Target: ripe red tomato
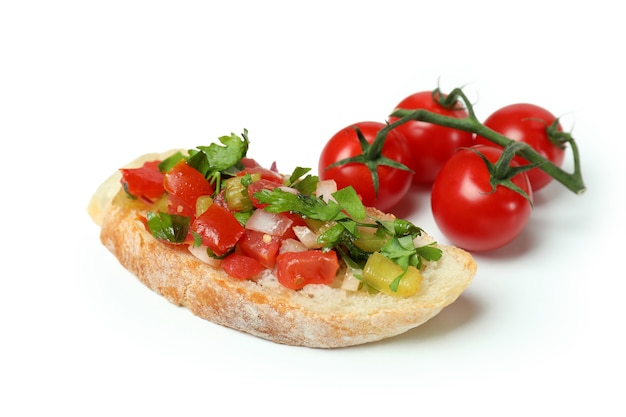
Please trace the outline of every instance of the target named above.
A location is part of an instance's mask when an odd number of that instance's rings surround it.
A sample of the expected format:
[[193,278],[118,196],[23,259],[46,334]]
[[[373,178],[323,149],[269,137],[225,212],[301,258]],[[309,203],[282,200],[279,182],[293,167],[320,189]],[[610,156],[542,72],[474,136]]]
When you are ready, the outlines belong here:
[[298,290],[309,284],[331,284],[335,278],[339,265],[337,255],[335,251],[324,252],[320,250],[309,250],[300,252],[286,252],[279,255],[276,260],[276,273],[278,281],[287,288]]
[[124,168],[120,169],[122,176],[121,182],[128,193],[136,197],[143,197],[150,200],[160,198],[165,192],[163,183],[164,179],[164,174],[160,172],[158,166],[161,161],[150,161],[144,163],[140,168]]
[[[564,149],[552,143],[547,133],[546,129],[556,121],[556,117],[547,110],[536,105],[525,103],[517,103],[498,109],[485,120],[484,125],[512,140],[524,142],[529,145],[543,157],[560,167],[564,158]],[[546,186],[553,178],[538,168],[532,168],[527,174],[535,192]],[[477,136],[476,143],[494,145],[494,144],[481,136]],[[529,163],[523,158],[516,155],[517,162],[521,165]],[[557,130],[562,132],[562,127],[558,124]]]
[[244,232],[244,229],[232,213],[227,209],[217,204],[211,204],[206,211],[193,221],[192,228],[202,239],[202,243],[211,249],[216,255],[221,256],[225,254],[234,247]]
[[236,245],[242,254],[255,259],[266,268],[272,268],[274,267],[281,243],[282,238],[277,236],[273,236],[260,232],[246,229]]
[[169,193],[168,198],[168,209],[170,213],[184,215],[194,218],[196,211],[196,200],[201,196],[213,194],[214,188],[199,171],[189,165],[184,161],[181,160],[169,171],[165,174],[164,181],[165,190]]
[[[397,204],[407,193],[410,187],[413,174],[409,171],[380,165],[376,168],[379,179],[378,193],[376,194],[370,169],[364,163],[350,163],[326,169],[328,166],[345,158],[353,157],[363,153],[355,127],[358,127],[369,144],[373,143],[378,132],[387,125],[383,123],[370,121],[356,123],[338,131],[327,143],[323,149],[319,160],[318,173],[321,180],[334,179],[339,189],[352,186],[361,198],[364,205],[375,207],[383,211],[387,211]],[[382,150],[383,156],[406,166],[410,163],[409,147],[400,133],[390,130]]]
[[[493,193],[490,181],[490,175],[484,160],[471,149],[478,150],[491,162],[495,163],[502,153],[502,149],[494,146],[477,145],[469,149],[462,149],[457,151],[442,168],[433,185],[431,199],[432,210],[435,221],[440,230],[452,244],[470,251],[485,251],[500,248],[513,240],[523,229],[530,218],[532,207],[528,200],[520,194],[501,185],[497,186]],[[532,201],[532,190],[528,177],[524,171],[512,177],[512,182],[523,190]],[[511,161],[511,166],[517,166],[516,161]]]
[[265,268],[259,261],[251,257],[233,252],[224,258],[220,264],[223,270],[233,277],[242,280],[252,279],[261,273]]
[[[445,163],[459,147],[470,147],[473,143],[473,133],[421,121],[409,121],[399,126],[394,129],[403,135],[409,144],[411,156],[408,166],[415,172],[413,183],[431,185],[438,172]],[[468,112],[463,107],[448,109],[442,106],[434,99],[432,91],[424,91],[410,95],[399,102],[395,108],[411,110],[423,109],[428,111],[446,116],[458,118],[464,118],[468,116]],[[388,122],[392,123],[399,119],[395,117],[390,117]]]

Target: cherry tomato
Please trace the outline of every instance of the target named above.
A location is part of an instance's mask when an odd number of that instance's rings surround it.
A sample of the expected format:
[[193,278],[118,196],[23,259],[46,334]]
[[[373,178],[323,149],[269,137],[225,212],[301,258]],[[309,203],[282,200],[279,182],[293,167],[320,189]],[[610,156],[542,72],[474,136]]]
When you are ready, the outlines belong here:
[[[421,121],[410,121],[400,125],[394,129],[403,135],[410,146],[411,158],[408,165],[415,173],[413,183],[431,185],[443,165],[459,147],[470,147],[473,143],[473,133]],[[432,91],[423,91],[408,96],[398,103],[395,108],[411,110],[423,109],[428,111],[446,116],[458,118],[464,118],[468,116],[467,111],[461,107],[450,109],[443,107],[434,99]],[[390,117],[388,122],[392,123],[399,119],[395,117]]]
[[279,282],[286,287],[291,289],[298,290],[309,284],[331,284],[335,278],[339,265],[337,255],[334,251],[324,252],[320,250],[308,250],[300,252],[286,252],[278,255],[276,261],[276,275]]
[[[485,120],[484,125],[514,141],[526,142],[543,157],[560,167],[564,158],[564,149],[552,143],[546,129],[556,121],[556,117],[547,110],[536,105],[525,103],[517,103],[498,109]],[[553,178],[538,168],[534,168],[527,173],[534,192],[546,186]],[[494,145],[494,144],[481,136],[477,136],[476,143]],[[516,160],[522,165],[529,163],[523,158],[517,155]],[[558,123],[557,130],[562,132],[562,127]]]
[[[354,157],[363,153],[355,127],[359,129],[368,143],[373,143],[378,132],[387,125],[379,122],[358,122],[343,129],[332,136],[323,149],[319,159],[318,174],[321,180],[334,179],[339,189],[349,186],[353,186],[365,205],[378,208],[383,211],[387,211],[403,199],[410,187],[413,174],[409,171],[391,167],[379,165],[376,169],[379,180],[378,192],[376,194],[371,172],[365,164],[354,162],[326,169],[328,166],[345,158]],[[406,142],[400,133],[390,130],[382,150],[383,156],[406,166],[410,163],[409,149]]]
[[164,175],[159,171],[158,166],[160,161],[145,162],[140,168],[126,168],[120,169],[122,176],[121,182],[128,193],[133,196],[146,198],[150,200],[158,198],[164,194],[165,190],[163,185]]
[[[434,182],[431,197],[432,212],[436,223],[442,233],[453,244],[470,251],[485,251],[500,248],[513,240],[524,228],[530,218],[532,207],[528,200],[519,193],[499,184],[493,193],[490,181],[490,175],[484,160],[471,149],[477,150],[493,163],[497,161],[503,150],[495,146],[477,145],[469,149],[459,149],[443,167]],[[512,182],[522,189],[532,201],[532,190],[528,177],[524,171],[512,177]],[[511,166],[518,166],[515,161],[511,161]]]

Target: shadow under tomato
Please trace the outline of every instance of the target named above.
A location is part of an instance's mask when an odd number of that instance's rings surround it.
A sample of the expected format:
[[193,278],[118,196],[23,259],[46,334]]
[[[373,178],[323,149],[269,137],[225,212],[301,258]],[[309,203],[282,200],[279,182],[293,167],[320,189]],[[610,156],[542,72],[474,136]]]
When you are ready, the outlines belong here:
[[489,251],[471,252],[472,256],[480,263],[480,259],[499,260],[515,259],[527,254],[536,249],[536,242],[541,231],[541,229],[536,227],[529,223],[519,235],[512,241],[503,247]]
[[431,187],[427,186],[417,185],[412,185],[407,194],[400,202],[388,211],[399,218],[406,219],[414,216],[418,212],[424,210],[430,211],[430,193]]

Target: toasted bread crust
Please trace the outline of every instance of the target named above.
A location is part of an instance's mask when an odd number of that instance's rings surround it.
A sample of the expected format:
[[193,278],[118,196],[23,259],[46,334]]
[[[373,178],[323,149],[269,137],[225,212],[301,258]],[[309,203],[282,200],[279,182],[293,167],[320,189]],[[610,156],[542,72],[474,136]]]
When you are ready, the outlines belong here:
[[194,314],[209,321],[281,344],[319,348],[344,347],[372,342],[400,334],[418,326],[431,318],[457,299],[470,283],[476,273],[476,264],[470,254],[458,248],[439,245],[444,254],[439,261],[429,263],[423,271],[424,280],[420,291],[412,297],[400,298],[382,294],[372,294],[362,291],[350,291],[325,285],[309,285],[297,292],[281,286],[269,271],[259,281],[242,281],[232,278],[222,270],[204,263],[191,254],[186,247],[165,244],[155,239],[145,228],[139,217],[145,214],[139,205],[121,203],[114,196],[120,190],[119,177],[113,176],[95,192],[88,210],[94,221],[101,225],[101,241],[126,269],[138,277],[146,286],[177,305],[186,307]]
[[146,231],[135,210],[111,204],[103,217],[101,240],[125,268],[138,277],[141,282],[173,303],[187,308],[194,314],[206,320],[282,344],[323,348],[342,347],[371,342],[401,334],[425,322],[455,300],[469,284],[476,270],[476,265],[467,253],[455,248],[443,247],[444,255],[436,265],[429,266],[424,272],[425,280],[422,290],[414,297],[402,299],[380,294],[373,295],[362,292],[355,293],[335,288],[317,288],[298,292],[281,287],[271,275],[257,282],[235,280],[222,271],[200,261],[183,248],[164,244],[156,240]]

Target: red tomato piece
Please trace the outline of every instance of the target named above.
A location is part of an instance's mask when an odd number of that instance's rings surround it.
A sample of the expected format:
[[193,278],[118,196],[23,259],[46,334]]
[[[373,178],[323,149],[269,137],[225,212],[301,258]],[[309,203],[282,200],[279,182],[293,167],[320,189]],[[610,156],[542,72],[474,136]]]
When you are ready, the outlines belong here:
[[140,168],[124,168],[120,169],[122,176],[121,182],[128,193],[138,198],[143,197],[151,200],[159,198],[165,193],[164,184],[164,174],[159,171],[158,166],[161,161],[150,161],[144,163]]
[[[526,143],[543,157],[561,168],[564,158],[565,150],[551,141],[546,129],[556,121],[556,117],[547,110],[537,105],[525,103],[517,103],[498,109],[485,120],[484,125],[510,139]],[[530,181],[534,191],[538,191],[554,179],[539,168],[533,168],[527,172]],[[476,143],[497,146],[481,136],[477,136]],[[521,165],[528,164],[528,160],[516,155],[515,160]],[[558,123],[556,131],[562,131],[562,127]]]
[[246,229],[237,244],[237,247],[241,253],[255,259],[267,268],[273,268],[276,262],[276,258],[281,244],[282,238],[277,236],[274,236],[256,231]]
[[[523,230],[529,219],[532,211],[532,206],[524,196],[499,184],[493,193],[486,164],[481,157],[469,149],[461,149],[456,152],[443,167],[434,182],[431,197],[432,212],[436,223],[442,233],[455,245],[470,251],[485,251],[499,248],[509,243]],[[491,146],[477,145],[471,148],[479,151],[493,163],[497,161],[502,152],[500,148]],[[512,178],[513,183],[519,187],[532,199],[532,190],[527,174],[522,172]],[[511,161],[511,166],[517,166],[516,161]]]
[[261,166],[255,159],[247,157],[243,157],[240,162],[244,167],[249,168],[255,167],[259,167]]
[[324,252],[320,250],[309,250],[301,252],[286,252],[278,255],[276,261],[276,274],[279,282],[286,287],[292,289],[297,290],[302,288],[308,284],[331,284],[335,278],[339,265],[336,253],[333,251]]
[[274,187],[284,185],[284,180],[281,174],[275,171],[261,167],[258,166],[254,167],[246,167],[241,171],[237,173],[238,176],[242,176],[248,174],[260,174],[261,178],[274,184]]
[[271,180],[265,179],[261,179],[253,182],[248,186],[248,193],[253,204],[255,208],[262,208],[268,205],[266,204],[260,203],[254,196],[255,193],[264,189],[268,189],[271,190],[277,187],[277,183]]
[[215,204],[211,204],[208,209],[193,222],[192,229],[202,237],[203,244],[210,248],[217,256],[221,256],[225,254],[234,247],[244,232],[244,229],[231,212],[222,206]]
[[[463,131],[422,121],[410,121],[400,125],[394,129],[404,136],[410,147],[411,159],[407,165],[416,173],[413,177],[413,183],[431,185],[441,168],[457,149],[461,147],[470,147],[473,143],[473,136],[471,132]],[[468,112],[462,107],[450,109],[443,107],[434,99],[432,91],[423,91],[408,96],[397,104],[396,109],[416,110],[423,109],[441,115],[457,118],[464,118],[468,116]],[[395,117],[390,117],[388,122],[393,123],[399,119]]]
[[286,212],[281,214],[289,218],[292,222],[291,226],[286,233],[281,236],[283,240],[289,238],[297,239],[296,235],[293,228],[296,226],[307,226],[307,224],[303,218],[300,215],[293,213]]
[[251,279],[257,276],[265,269],[263,265],[255,259],[238,253],[232,253],[225,257],[220,264],[223,270],[236,279],[245,280]]
[[171,170],[165,174],[164,183],[165,189],[169,194],[168,199],[168,209],[170,213],[190,216],[195,218],[196,210],[196,201],[198,197],[206,195],[212,195],[214,191],[213,187],[200,172],[190,166],[184,161],[179,161]]
[[[378,193],[376,194],[370,169],[363,163],[350,163],[327,169],[328,166],[343,159],[363,154],[355,127],[359,128],[369,144],[373,143],[378,132],[387,125],[379,122],[361,122],[349,126],[341,130],[331,137],[321,152],[318,169],[320,180],[334,179],[337,184],[338,190],[352,185],[361,198],[364,205],[378,208],[382,211],[387,211],[400,202],[406,195],[411,185],[413,173],[409,171],[382,165],[377,166],[379,181]],[[410,150],[403,136],[394,130],[389,132],[382,150],[382,155],[407,167],[411,162]]]

